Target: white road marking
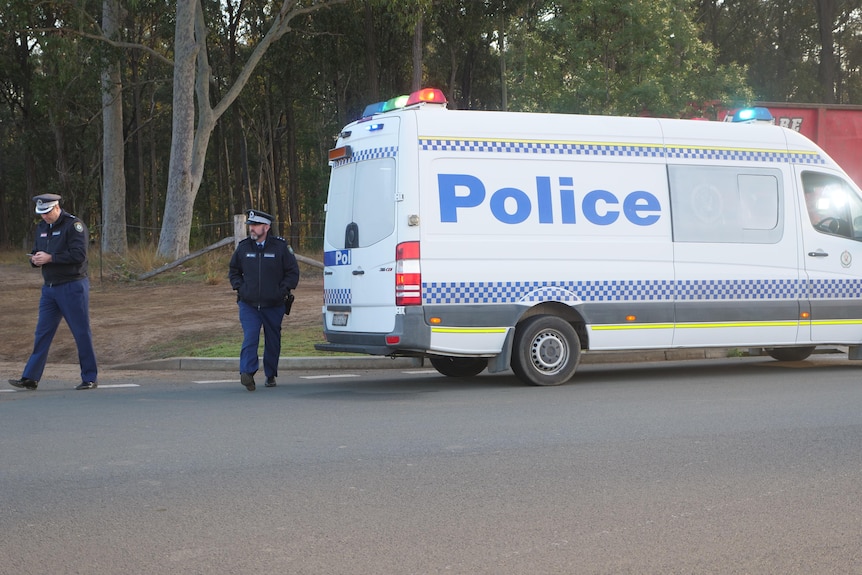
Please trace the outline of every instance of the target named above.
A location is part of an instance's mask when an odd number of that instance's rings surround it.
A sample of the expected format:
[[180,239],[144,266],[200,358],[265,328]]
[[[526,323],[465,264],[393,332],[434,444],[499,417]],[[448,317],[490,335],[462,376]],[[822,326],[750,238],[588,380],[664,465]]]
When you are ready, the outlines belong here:
[[140,387],[140,384],[109,384],[105,385],[103,384],[99,384],[97,389],[118,388],[125,388]]
[[330,374],[326,375],[306,376],[300,376],[301,379],[317,379],[338,378],[344,378],[359,377],[359,375],[353,374]]

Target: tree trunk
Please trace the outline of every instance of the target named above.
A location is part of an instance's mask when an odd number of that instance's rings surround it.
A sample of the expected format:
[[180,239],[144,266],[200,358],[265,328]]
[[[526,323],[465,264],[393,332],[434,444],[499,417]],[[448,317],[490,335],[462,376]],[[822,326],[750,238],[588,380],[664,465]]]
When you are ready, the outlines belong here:
[[[115,58],[110,58],[102,72],[103,159],[102,224],[101,248],[104,253],[126,254],[127,249],[126,220],[126,194],[122,98],[122,84],[119,63]],[[117,39],[121,17],[119,0],[103,0],[103,16],[102,25],[104,34],[109,38]]]
[[188,252],[194,195],[192,185],[192,158],[194,138],[194,115],[195,62],[199,48],[195,36],[195,11],[199,0],[178,0],[176,16],[174,72],[172,109],[172,139],[168,175],[168,187],[161,233],[158,248],[158,256],[170,259],[177,259]]
[[365,0],[364,5],[364,17],[365,49],[368,85],[369,92],[368,97],[370,102],[376,102],[380,100],[379,77],[379,72],[377,62],[377,56],[376,39],[374,31],[373,11],[370,0]]
[[835,60],[833,26],[835,18],[835,0],[815,0],[819,25],[821,45],[818,75],[822,90],[822,103],[831,104],[835,103]]
[[412,50],[413,72],[411,87],[411,91],[415,91],[422,88],[423,70],[423,15],[420,13],[417,18],[414,30]]

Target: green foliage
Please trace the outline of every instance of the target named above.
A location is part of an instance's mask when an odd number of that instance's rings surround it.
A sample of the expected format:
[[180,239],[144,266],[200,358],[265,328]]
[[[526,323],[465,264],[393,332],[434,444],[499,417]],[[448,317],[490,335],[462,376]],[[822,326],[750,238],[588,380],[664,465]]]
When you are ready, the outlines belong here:
[[520,23],[510,31],[509,50],[522,56],[510,64],[512,107],[523,110],[602,114],[676,116],[685,114],[691,106],[712,100],[730,101],[750,98],[750,93],[745,86],[743,69],[735,65],[716,66],[713,47],[699,40],[697,27],[676,0],[592,0],[574,3],[562,3]]

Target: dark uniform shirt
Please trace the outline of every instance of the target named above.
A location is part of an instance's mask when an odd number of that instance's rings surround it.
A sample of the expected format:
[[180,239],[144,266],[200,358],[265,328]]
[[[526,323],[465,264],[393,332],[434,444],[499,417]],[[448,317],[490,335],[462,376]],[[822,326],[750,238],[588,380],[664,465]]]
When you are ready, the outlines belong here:
[[299,280],[299,269],[295,255],[282,237],[267,237],[263,249],[259,249],[255,241],[248,237],[239,243],[231,259],[229,266],[229,277],[232,288],[237,291],[239,300],[255,307],[274,307],[284,304],[284,298],[290,290],[295,289]]
[[88,270],[87,254],[88,244],[88,231],[85,225],[73,215],[62,210],[55,224],[49,224],[43,220],[37,225],[33,254],[39,251],[45,252],[52,255],[51,262],[40,267],[45,285],[58,285],[86,278]]

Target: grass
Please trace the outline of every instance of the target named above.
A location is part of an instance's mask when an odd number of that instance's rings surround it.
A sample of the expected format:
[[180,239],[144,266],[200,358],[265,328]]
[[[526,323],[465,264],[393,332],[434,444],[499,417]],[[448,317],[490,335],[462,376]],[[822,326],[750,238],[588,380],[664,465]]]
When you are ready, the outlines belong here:
[[[182,336],[163,342],[149,350],[157,357],[197,357],[206,358],[239,357],[242,340],[241,330],[238,326],[236,331],[224,332],[203,337],[197,335],[193,336]],[[285,325],[282,334],[282,346],[281,355],[285,357],[319,357],[351,354],[336,354],[314,350],[314,343],[324,343],[321,326],[292,327]],[[264,335],[260,336],[259,355],[263,352]]]

